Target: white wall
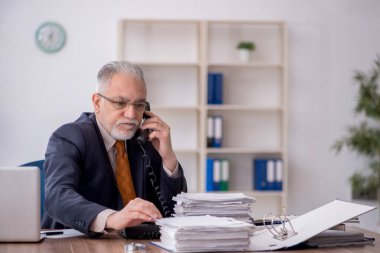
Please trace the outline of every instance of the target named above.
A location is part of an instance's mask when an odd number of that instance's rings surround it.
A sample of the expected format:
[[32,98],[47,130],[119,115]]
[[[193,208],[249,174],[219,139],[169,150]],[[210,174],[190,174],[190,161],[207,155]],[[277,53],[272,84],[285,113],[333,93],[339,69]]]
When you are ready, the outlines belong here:
[[[357,88],[352,82],[353,70],[368,70],[376,56],[380,51],[380,1],[374,0],[183,0],[133,1],[129,0],[87,1],[68,0],[64,1],[38,0],[0,0],[0,166],[17,165],[30,161],[43,158],[48,139],[53,130],[62,124],[74,120],[83,111],[91,110],[91,95],[96,83],[96,73],[103,64],[116,58],[116,37],[117,21],[122,18],[165,19],[205,19],[282,20],[287,22],[289,27],[289,159],[290,165],[288,211],[298,215],[338,197],[344,199],[350,199],[350,191],[347,179],[355,169],[363,166],[364,162],[353,153],[345,152],[336,157],[330,149],[332,143],[345,132],[346,126],[355,122],[352,112]],[[41,52],[34,43],[34,32],[40,24],[49,20],[57,21],[65,27],[68,37],[67,43],[61,52],[51,55]],[[370,220],[379,216],[371,213],[364,225],[373,230],[376,224]]]

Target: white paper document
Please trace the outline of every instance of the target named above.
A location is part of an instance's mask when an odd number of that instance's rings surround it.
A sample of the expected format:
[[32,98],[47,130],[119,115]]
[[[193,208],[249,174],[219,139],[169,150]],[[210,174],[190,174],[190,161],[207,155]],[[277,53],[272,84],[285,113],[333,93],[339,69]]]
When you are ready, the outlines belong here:
[[[284,240],[277,240],[270,231],[266,229],[255,232],[251,238],[250,243],[250,251],[260,251],[273,250],[291,247],[303,242],[324,231],[345,221],[375,209],[374,207],[338,200],[335,200],[327,204],[309,212],[301,216],[299,216],[291,220],[291,223],[296,233],[296,234]],[[291,228],[285,223],[286,228],[291,231]],[[278,225],[278,229],[284,225]]]
[[179,194],[175,197],[172,199],[179,201],[183,199],[184,199],[195,202],[201,202],[206,201],[213,202],[228,201],[232,201],[236,200],[240,201],[248,199],[256,200],[252,197],[246,195],[242,193],[182,193],[180,194]]
[[243,221],[248,222],[250,219],[250,214],[251,208],[253,203],[255,203],[255,198],[251,196],[248,196],[242,193],[182,193],[172,198],[176,201],[174,209],[175,213],[175,216],[197,216],[208,215],[220,217],[229,217],[237,219]]
[[254,226],[250,224],[230,218],[226,218],[209,216],[190,216],[188,217],[176,217],[160,219],[156,221],[156,224],[160,226],[161,242],[151,242],[154,244],[162,248],[175,252],[192,252],[225,251],[244,251],[248,250],[249,244],[249,237],[253,230]]

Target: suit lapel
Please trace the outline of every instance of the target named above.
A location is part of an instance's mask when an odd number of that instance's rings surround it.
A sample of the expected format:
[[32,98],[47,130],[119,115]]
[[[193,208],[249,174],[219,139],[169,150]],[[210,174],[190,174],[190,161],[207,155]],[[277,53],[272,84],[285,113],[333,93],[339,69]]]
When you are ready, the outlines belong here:
[[101,134],[97,124],[96,118],[94,113],[93,113],[89,116],[90,120],[91,120],[96,132],[98,140],[99,140],[101,148],[101,152],[105,161],[107,161],[106,165],[107,171],[113,179],[114,184],[117,189],[117,184],[115,175],[113,171],[105,145]]

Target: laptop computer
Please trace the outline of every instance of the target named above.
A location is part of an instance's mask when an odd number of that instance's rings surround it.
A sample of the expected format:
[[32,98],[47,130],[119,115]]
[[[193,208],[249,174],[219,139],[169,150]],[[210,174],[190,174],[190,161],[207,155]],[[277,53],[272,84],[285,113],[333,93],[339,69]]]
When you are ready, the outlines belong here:
[[40,182],[40,172],[38,167],[0,167],[0,222],[1,226],[0,233],[0,242],[34,242],[42,240],[40,233],[40,193],[41,189]]

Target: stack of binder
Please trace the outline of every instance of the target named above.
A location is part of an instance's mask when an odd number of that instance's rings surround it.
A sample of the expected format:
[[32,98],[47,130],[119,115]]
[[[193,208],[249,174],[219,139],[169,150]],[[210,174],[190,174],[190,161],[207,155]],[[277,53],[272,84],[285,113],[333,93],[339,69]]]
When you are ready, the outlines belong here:
[[[361,233],[352,233],[349,231],[331,231],[329,229],[348,220],[375,209],[375,207],[358,204],[340,200],[335,200],[318,208],[308,212],[300,216],[295,217],[291,220],[277,216],[273,219],[269,219],[271,224],[265,226],[266,229],[254,231],[251,237],[250,251],[261,251],[274,250],[298,246],[326,247],[335,246],[358,245],[372,243],[372,239],[365,238]],[[278,219],[280,219],[280,224],[277,224]]]
[[218,217],[230,217],[236,219],[240,221],[249,222],[250,218],[252,204],[256,202],[254,197],[248,196],[242,193],[228,193],[230,194],[222,193],[182,193],[172,198],[176,201],[174,209],[175,213],[175,216],[189,216],[210,215]]
[[223,104],[223,90],[224,74],[220,72],[210,72],[208,73],[207,92],[207,96],[208,104]]
[[316,247],[321,247],[319,248],[326,247],[347,246],[360,245],[369,244],[373,243],[374,239],[372,238],[366,238],[362,232],[352,231],[327,230],[303,242],[301,246]]
[[283,165],[281,159],[271,158],[273,159],[254,159],[253,162],[254,176],[253,180],[254,184],[254,190],[263,191],[282,191],[283,187]]
[[238,251],[244,251],[248,250],[250,242],[250,234],[254,228],[253,225],[230,218],[226,218],[209,216],[195,216],[191,217],[178,217],[164,218],[156,221],[156,224],[160,226],[161,242],[151,242],[162,248],[175,252],[193,252]]
[[229,178],[230,162],[228,159],[224,158],[219,159],[213,158],[207,158],[206,169],[206,190],[207,192],[214,191],[227,191],[229,186]]
[[221,148],[223,144],[223,116],[221,115],[209,115],[207,119],[207,147],[212,148]]

